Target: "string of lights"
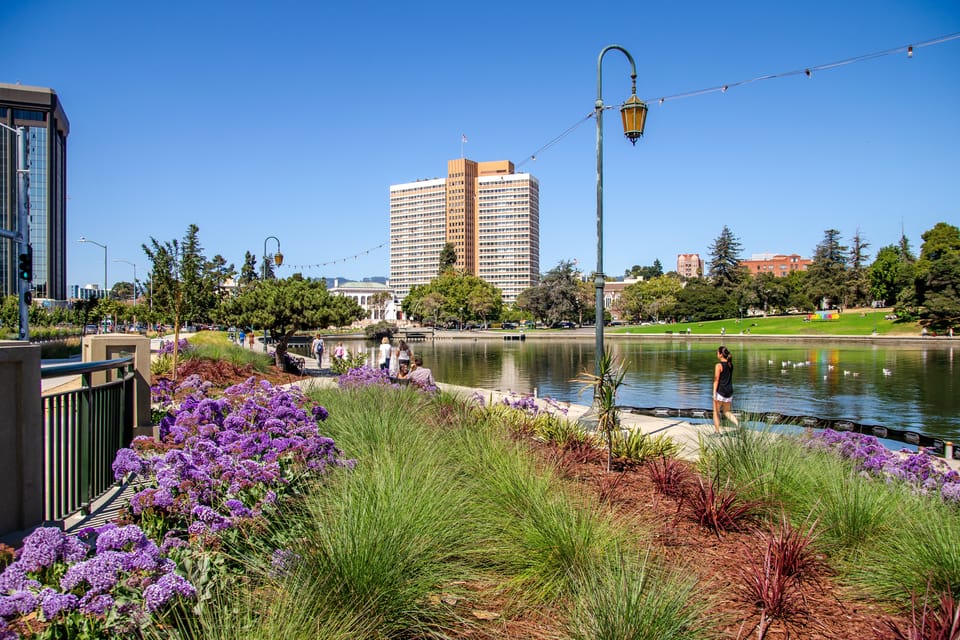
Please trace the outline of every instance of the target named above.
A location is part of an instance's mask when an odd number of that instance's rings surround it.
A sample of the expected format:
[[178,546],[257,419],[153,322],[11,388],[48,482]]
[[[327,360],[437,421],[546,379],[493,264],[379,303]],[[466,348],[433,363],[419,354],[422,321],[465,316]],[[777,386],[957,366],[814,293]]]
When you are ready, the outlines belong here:
[[[801,75],[809,77],[818,72],[831,70],[887,56],[906,53],[907,57],[912,58],[915,50],[960,39],[960,33],[952,33],[917,43],[903,45],[889,49],[860,55],[837,61],[782,72],[767,74],[751,78],[666,96],[662,96],[644,100],[649,104],[663,105],[667,102],[686,98],[695,97],[717,92],[725,93],[730,89],[762,81]],[[535,161],[540,154],[553,146],[587,121],[595,117],[592,112],[585,117],[518,163],[517,168],[532,160]],[[605,105],[604,110],[619,108],[615,105]]]
[[288,267],[292,269],[315,269],[343,262],[344,263],[351,260],[355,260],[372,252],[382,248],[388,246],[389,242],[384,242],[376,246],[353,255],[324,262],[311,264],[290,264],[284,263],[282,267]]
[[[908,44],[880,51],[860,55],[832,62],[800,68],[782,72],[768,74],[718,85],[644,100],[649,104],[665,105],[665,102],[716,93],[725,93],[730,89],[762,81],[802,75],[810,77],[815,73],[831,70],[892,55],[906,53],[907,57],[912,58],[915,50],[960,39],[960,32],[941,36],[918,43]],[[563,140],[584,124],[594,118],[596,114],[592,111],[562,132],[541,146],[516,165],[517,169],[530,161],[536,161],[539,156]],[[389,245],[388,241],[351,256],[314,264],[283,264],[292,269],[315,269],[353,260]],[[605,105],[604,110],[619,108],[615,105]]]

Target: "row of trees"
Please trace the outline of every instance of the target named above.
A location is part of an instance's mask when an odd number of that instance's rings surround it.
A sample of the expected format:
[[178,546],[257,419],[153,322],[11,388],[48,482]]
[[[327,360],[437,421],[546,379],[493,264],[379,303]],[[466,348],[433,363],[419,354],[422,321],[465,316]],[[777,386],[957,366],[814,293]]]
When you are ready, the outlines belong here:
[[874,262],[869,262],[868,243],[857,231],[848,245],[844,245],[839,230],[828,229],[814,250],[812,262],[807,271],[794,271],[784,278],[765,272],[751,276],[741,265],[741,243],[726,225],[710,248],[709,278],[685,281],[675,273],[664,274],[626,287],[618,303],[618,312],[634,320],[672,318],[684,318],[695,321],[732,317],[754,310],[766,312],[809,311],[817,308],[863,306],[877,303],[883,306],[893,305],[900,316],[940,330],[960,323],[960,229],[942,222],[924,233],[920,256],[915,257],[905,236],[896,244],[881,247]]

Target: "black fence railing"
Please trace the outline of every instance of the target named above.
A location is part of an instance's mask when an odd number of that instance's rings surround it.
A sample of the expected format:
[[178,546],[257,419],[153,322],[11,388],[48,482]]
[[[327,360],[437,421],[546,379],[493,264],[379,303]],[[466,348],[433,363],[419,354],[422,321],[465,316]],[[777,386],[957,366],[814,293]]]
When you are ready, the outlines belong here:
[[[787,425],[806,428],[826,429],[870,435],[882,439],[891,440],[924,448],[934,454],[944,456],[946,451],[946,440],[907,430],[903,430],[877,425],[865,424],[846,419],[835,419],[804,415],[793,415],[776,412],[755,413],[743,412],[735,412],[741,419],[752,422]],[[654,407],[647,408],[622,406],[618,408],[624,412],[655,417],[675,417],[713,420],[713,409]],[[953,458],[960,460],[960,448],[953,448]]]
[[[45,521],[61,520],[78,511],[88,511],[90,503],[114,484],[112,464],[117,452],[131,442],[133,433],[134,356],[125,356],[114,360],[41,366],[42,379],[64,378],[66,390],[43,394]],[[93,385],[94,375],[102,371],[105,381]]]

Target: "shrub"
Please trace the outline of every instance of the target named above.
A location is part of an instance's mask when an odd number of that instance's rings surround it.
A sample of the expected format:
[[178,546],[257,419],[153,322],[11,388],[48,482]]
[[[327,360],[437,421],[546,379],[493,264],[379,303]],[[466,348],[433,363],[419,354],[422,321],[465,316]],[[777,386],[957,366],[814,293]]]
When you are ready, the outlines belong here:
[[366,354],[363,353],[349,354],[342,358],[333,357],[331,360],[331,370],[335,373],[341,375],[347,373],[353,369],[363,367],[366,361]]
[[170,376],[173,372],[173,363],[172,356],[168,354],[164,354],[156,357],[151,361],[150,367],[151,373],[153,377],[162,376]]
[[960,640],[960,602],[949,592],[939,594],[939,602],[931,604],[931,599],[937,597],[928,590],[923,600],[922,606],[918,606],[918,598],[914,595],[911,602],[911,621],[905,629],[901,629],[899,625],[891,620],[885,621],[892,634],[894,640]]
[[912,452],[905,450],[896,453],[883,446],[877,438],[851,432],[839,432],[827,429],[810,438],[809,446],[816,449],[827,449],[855,462],[858,469],[876,477],[903,482],[919,493],[939,494],[946,501],[960,506],[960,473],[952,469],[942,460],[924,451]]
[[614,431],[612,439],[612,450],[615,457],[628,460],[632,462],[643,462],[654,458],[669,457],[675,456],[679,451],[679,445],[669,436],[661,435],[654,437],[646,435],[638,429]]
[[694,477],[687,464],[675,458],[663,456],[652,459],[646,466],[647,474],[657,489],[661,494],[676,498],[682,497],[691,487]]
[[795,600],[803,595],[798,591],[806,583],[817,583],[819,577],[827,568],[813,547],[817,537],[815,532],[816,522],[807,528],[794,527],[784,514],[777,525],[757,535],[763,552],[759,562],[754,561],[740,572],[742,587],[748,601],[755,603],[764,611],[767,618],[780,618],[798,610],[799,606]]
[[684,497],[683,503],[696,521],[703,527],[712,530],[719,538],[722,533],[730,531],[741,531],[751,527],[761,510],[762,503],[743,498],[735,486],[728,480],[721,487],[718,475],[707,483],[702,476],[697,476],[697,483],[692,483],[692,488]]

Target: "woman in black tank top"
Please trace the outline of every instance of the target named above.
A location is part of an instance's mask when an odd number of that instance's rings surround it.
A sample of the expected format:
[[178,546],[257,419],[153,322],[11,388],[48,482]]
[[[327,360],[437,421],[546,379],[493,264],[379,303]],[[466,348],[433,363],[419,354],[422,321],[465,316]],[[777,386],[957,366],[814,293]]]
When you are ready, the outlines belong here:
[[720,418],[722,412],[734,425],[739,426],[738,420],[731,410],[731,406],[733,391],[732,379],[733,367],[731,354],[725,346],[720,346],[717,352],[718,362],[715,366],[715,371],[713,385],[713,420],[716,433],[720,433]]

